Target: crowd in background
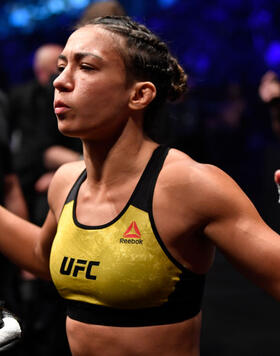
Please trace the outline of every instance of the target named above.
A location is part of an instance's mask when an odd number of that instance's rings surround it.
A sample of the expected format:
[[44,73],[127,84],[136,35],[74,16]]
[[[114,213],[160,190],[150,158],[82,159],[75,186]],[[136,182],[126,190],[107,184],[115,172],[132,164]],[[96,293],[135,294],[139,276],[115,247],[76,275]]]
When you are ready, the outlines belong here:
[[[161,143],[166,143],[185,152],[198,161],[217,165],[231,175],[250,197],[267,223],[280,234],[280,210],[277,200],[277,191],[273,181],[274,171],[280,167],[280,84],[276,74],[270,72],[259,78],[259,86],[246,88],[240,83],[231,80],[219,87],[212,88],[192,85],[183,100],[178,103],[169,105],[163,108],[159,119],[153,127],[149,128],[151,136]],[[56,70],[56,59],[61,50],[61,44],[50,43],[41,45],[35,53],[33,62],[34,80],[0,93],[0,155],[1,203],[22,217],[28,217],[33,223],[42,224],[47,212],[47,190],[52,176],[57,168],[65,162],[81,159],[82,151],[80,141],[64,137],[57,131],[56,120],[52,107],[52,80]],[[7,306],[21,317],[24,329],[23,341],[14,349],[5,353],[8,355],[41,355],[68,355],[69,351],[64,331],[64,310],[59,298],[51,283],[40,280],[26,272],[18,269],[1,256],[0,299],[5,300]],[[248,351],[243,353],[232,347],[230,341],[209,340],[211,333],[202,333],[202,355],[251,355]],[[125,10],[115,1],[101,3],[89,8],[80,21],[96,16],[111,14],[125,15]],[[203,327],[207,328],[207,318],[218,318],[214,312],[221,309],[211,303],[213,295],[224,288],[223,280],[218,288],[210,277],[207,292],[210,300],[206,309],[206,322]],[[230,285],[240,293],[240,301],[244,298],[242,294],[243,282],[238,279]],[[219,270],[224,269],[224,262],[219,256],[214,269],[219,277]],[[218,349],[208,345],[212,343],[220,345]],[[264,303],[269,303],[270,299],[264,298]]]

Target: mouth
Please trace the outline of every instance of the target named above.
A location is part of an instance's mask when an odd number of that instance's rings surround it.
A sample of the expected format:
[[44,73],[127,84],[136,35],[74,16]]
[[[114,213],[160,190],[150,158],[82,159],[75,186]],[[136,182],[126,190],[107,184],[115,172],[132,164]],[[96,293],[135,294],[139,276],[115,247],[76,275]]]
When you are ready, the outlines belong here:
[[54,102],[54,110],[55,114],[62,114],[70,110],[70,107],[61,101],[59,100]]

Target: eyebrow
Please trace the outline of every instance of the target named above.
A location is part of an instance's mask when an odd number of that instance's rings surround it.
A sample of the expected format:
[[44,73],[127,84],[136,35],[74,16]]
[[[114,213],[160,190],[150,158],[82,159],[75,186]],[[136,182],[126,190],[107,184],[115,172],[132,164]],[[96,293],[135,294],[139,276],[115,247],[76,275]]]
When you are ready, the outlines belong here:
[[[95,58],[93,59],[98,59],[99,61],[103,61],[103,58],[90,52],[76,52],[74,56],[75,60],[79,61],[80,60],[84,58],[89,56]],[[63,60],[67,62],[67,57],[64,55],[62,54],[58,56],[58,60],[59,59]]]

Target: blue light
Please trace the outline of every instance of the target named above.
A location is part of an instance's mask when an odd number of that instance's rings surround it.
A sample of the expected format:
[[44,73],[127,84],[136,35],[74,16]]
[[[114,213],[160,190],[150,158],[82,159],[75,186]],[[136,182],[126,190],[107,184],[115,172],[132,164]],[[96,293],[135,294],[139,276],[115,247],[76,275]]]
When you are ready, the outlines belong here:
[[29,11],[25,8],[17,7],[18,8],[14,8],[9,17],[9,21],[13,27],[21,27],[28,26],[28,25],[30,21],[30,15]]
[[266,10],[262,9],[261,10],[253,12],[249,17],[248,20],[249,26],[253,28],[262,28],[269,25],[271,23],[272,19],[272,13]]
[[228,15],[227,11],[225,9],[216,7],[211,7],[213,8],[206,8],[204,12],[205,19],[207,20],[211,20],[215,22],[219,22],[222,23],[227,21],[229,16]]
[[8,20],[11,27],[21,28],[23,30],[29,26],[36,21],[45,20],[50,16],[59,14],[65,11],[75,10],[79,10],[85,8],[90,2],[90,0],[40,0],[35,4],[28,3],[24,5],[26,6],[9,4],[9,6],[6,6],[5,10],[8,14]]
[[207,55],[201,55],[198,59],[196,64],[196,68],[198,72],[198,73],[205,74],[208,70],[210,66],[210,61]]
[[205,75],[210,68],[211,64],[211,60],[210,59],[206,54],[197,52],[196,50],[190,51],[192,50],[187,50],[183,57],[183,63],[192,71],[200,75]]
[[178,1],[176,0],[158,0],[159,7],[160,5],[163,8],[167,8],[172,6]]
[[69,0],[70,6],[76,9],[82,9],[84,8],[89,4],[90,0]]
[[279,67],[280,63],[280,42],[278,41],[275,41],[271,42],[265,54],[265,58],[266,62],[269,66],[273,68],[275,67]]
[[36,7],[33,6],[32,11],[30,11],[33,20],[34,19],[39,20],[43,20],[47,18],[50,14],[49,15],[49,11],[46,6]]
[[49,11],[53,14],[57,14],[65,10],[65,2],[62,0],[49,0],[47,4],[47,7]]

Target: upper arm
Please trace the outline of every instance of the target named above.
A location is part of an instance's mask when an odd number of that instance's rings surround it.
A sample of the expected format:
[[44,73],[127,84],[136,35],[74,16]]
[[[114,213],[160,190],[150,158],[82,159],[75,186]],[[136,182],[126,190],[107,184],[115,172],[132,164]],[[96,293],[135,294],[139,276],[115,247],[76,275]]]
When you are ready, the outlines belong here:
[[49,259],[52,243],[56,233],[58,221],[65,201],[73,183],[73,181],[78,173],[75,174],[77,167],[71,163],[61,166],[56,172],[50,184],[48,192],[48,200],[50,209],[46,219],[41,229],[40,234],[40,238],[36,247],[36,253],[39,258],[44,266],[45,266],[45,270],[49,271]]
[[40,230],[40,234],[39,237],[38,242],[35,247],[35,255],[39,260],[42,267],[42,272],[36,274],[42,277],[48,279],[50,278],[49,269],[49,260],[52,243],[56,233],[57,226],[57,222],[53,213],[50,209],[44,223]]
[[61,166],[56,172],[49,187],[48,194],[48,198],[50,210],[40,232],[40,237],[37,244],[36,249],[36,253],[44,267],[44,271],[48,271],[48,278],[49,276],[49,259],[52,243],[56,233],[58,221],[65,201],[71,187],[83,168],[83,164],[79,163],[77,164],[72,163]]
[[254,281],[254,282],[279,298],[280,294],[279,284],[280,280],[280,240],[279,235],[270,228],[262,219],[253,204],[245,194],[232,179],[218,169],[211,167],[208,171],[208,181],[202,189],[205,195],[205,201],[204,212],[207,216],[208,220],[205,226],[204,231],[205,236],[211,240],[228,258],[241,272]]

